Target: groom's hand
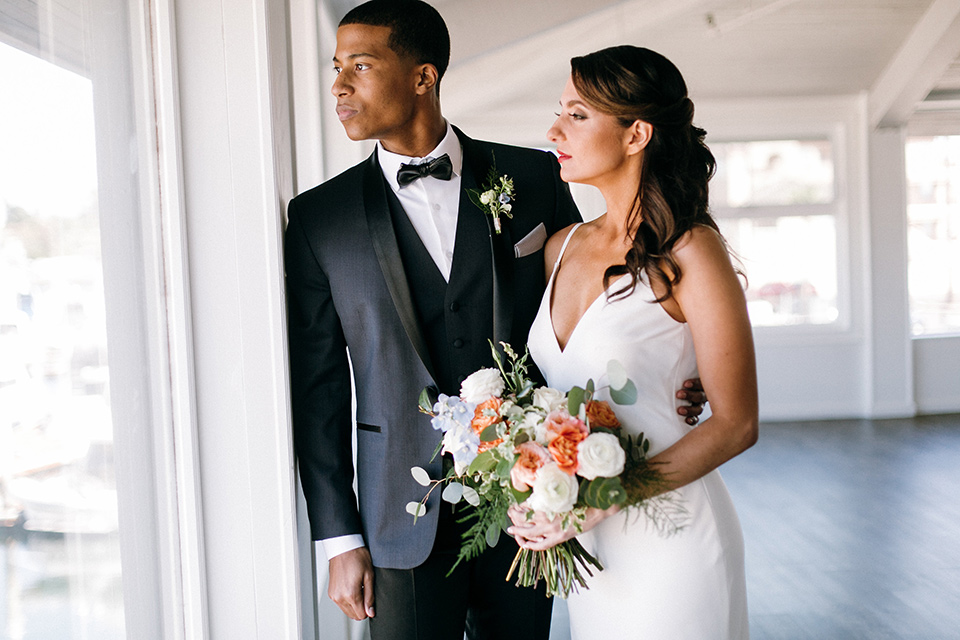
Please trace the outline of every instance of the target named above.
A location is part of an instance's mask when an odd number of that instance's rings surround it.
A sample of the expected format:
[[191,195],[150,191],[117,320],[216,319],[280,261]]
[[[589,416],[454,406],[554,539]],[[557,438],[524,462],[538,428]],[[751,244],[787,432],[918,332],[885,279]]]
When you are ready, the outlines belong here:
[[366,547],[360,547],[333,557],[329,561],[329,574],[328,595],[341,609],[349,617],[355,620],[361,620],[374,617],[373,568],[370,553]]
[[684,381],[682,388],[676,392],[677,399],[685,400],[691,404],[677,407],[677,413],[685,418],[686,423],[692,425],[696,425],[703,410],[704,405],[707,401],[707,397],[699,378],[695,378]]

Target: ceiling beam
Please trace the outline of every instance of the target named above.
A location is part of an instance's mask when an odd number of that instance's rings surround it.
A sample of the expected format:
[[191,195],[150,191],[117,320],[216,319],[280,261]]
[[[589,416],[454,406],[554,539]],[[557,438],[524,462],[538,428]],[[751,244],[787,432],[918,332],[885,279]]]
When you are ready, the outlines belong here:
[[960,0],[934,0],[928,9],[916,24],[904,43],[878,78],[868,94],[868,111],[871,128],[899,126],[905,124],[921,102],[960,53]]
[[[559,78],[556,88],[557,98],[569,73],[569,58],[620,43],[626,39],[627,24],[630,32],[653,27],[677,16],[709,5],[712,0],[627,0],[583,16],[575,20],[549,29],[458,65],[451,66],[443,80],[442,94],[445,113],[458,117],[484,113],[495,106],[507,103],[530,87],[531,83],[554,77]],[[476,87],[490,87],[480,92]]]

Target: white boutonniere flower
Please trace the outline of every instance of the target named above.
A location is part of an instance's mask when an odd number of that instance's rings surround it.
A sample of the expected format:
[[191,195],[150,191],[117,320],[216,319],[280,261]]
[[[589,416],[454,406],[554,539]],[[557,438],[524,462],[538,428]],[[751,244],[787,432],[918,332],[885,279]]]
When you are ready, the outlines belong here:
[[467,192],[472,202],[487,214],[492,216],[495,233],[501,234],[501,225],[500,214],[512,219],[512,204],[515,197],[513,180],[508,175],[501,175],[496,171],[495,159],[489,170],[486,183],[479,189],[468,189]]

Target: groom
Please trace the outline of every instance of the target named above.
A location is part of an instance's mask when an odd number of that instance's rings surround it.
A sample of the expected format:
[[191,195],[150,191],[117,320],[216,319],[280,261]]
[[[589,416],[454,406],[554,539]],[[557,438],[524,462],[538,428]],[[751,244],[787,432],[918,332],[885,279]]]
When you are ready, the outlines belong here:
[[[417,407],[418,394],[427,385],[456,396],[463,377],[492,364],[488,338],[523,348],[544,288],[543,241],[580,217],[551,154],[473,140],[446,122],[440,110],[439,85],[449,59],[449,37],[443,20],[433,7],[417,0],[372,0],[350,11],[339,24],[335,56],[337,113],[350,139],[379,141],[369,159],[291,201],[285,248],[294,440],[314,540],[322,540],[329,563],[329,595],[350,618],[369,619],[372,639],[464,638],[548,639],[551,605],[541,589],[518,589],[503,580],[517,548],[508,538],[446,577],[456,557],[464,526],[434,491],[416,525],[404,505],[421,500],[426,490],[411,478],[410,467],[423,466],[434,479],[443,476],[442,461],[429,462],[440,437]],[[513,219],[502,218],[502,233],[495,234],[490,217],[468,201],[465,190],[482,186],[491,167],[514,180]],[[352,461],[351,387],[356,395],[356,470]]]

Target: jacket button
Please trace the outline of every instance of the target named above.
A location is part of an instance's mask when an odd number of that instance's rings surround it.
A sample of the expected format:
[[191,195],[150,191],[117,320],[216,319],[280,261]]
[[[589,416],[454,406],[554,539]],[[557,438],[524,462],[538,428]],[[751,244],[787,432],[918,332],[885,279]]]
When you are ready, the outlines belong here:
[[458,349],[463,347],[464,343],[463,339],[458,338],[453,341],[453,346]]
[[455,301],[456,302],[452,302],[449,306],[450,311],[455,313],[459,311],[460,307],[459,303]]

